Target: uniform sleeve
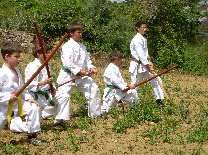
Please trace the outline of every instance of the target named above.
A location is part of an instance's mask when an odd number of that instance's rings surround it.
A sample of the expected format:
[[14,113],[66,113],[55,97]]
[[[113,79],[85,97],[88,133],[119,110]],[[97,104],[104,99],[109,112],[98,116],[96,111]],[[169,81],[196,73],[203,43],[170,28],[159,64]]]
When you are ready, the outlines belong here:
[[[44,80],[48,77],[47,72],[45,68],[43,68],[40,72],[27,87],[27,90],[30,91],[37,92],[39,90],[46,90],[50,89],[50,85],[48,84],[43,85],[38,87],[38,83]],[[25,70],[25,81],[28,81],[34,73],[38,70],[39,66],[39,65],[34,64],[36,63],[30,63],[32,64],[28,64]],[[49,67],[49,72],[50,70],[50,65]]]
[[151,58],[148,54],[147,59],[149,59],[150,61]]
[[2,91],[2,90],[4,86],[4,82],[5,84],[7,79],[5,74],[1,74],[5,72],[1,70],[0,71],[0,105],[8,105],[9,103],[10,98],[11,94],[10,93],[6,93]]
[[115,70],[112,68],[113,69],[108,69],[108,70],[105,75],[105,78],[113,85],[117,86],[119,89],[124,90],[126,87],[127,89],[127,82],[126,84],[120,74],[119,70]]
[[[33,67],[29,64],[28,64],[25,70],[25,82],[26,82],[30,79],[37,69],[34,65]],[[39,74],[38,74],[31,83],[27,86],[27,90],[31,91],[36,92],[38,91],[38,87],[37,87],[39,82],[38,81]]]
[[88,53],[87,51],[86,53],[86,65],[88,70],[93,67],[96,68],[96,67],[92,65],[92,62]]
[[116,86],[122,90],[125,90],[123,89],[127,88],[127,82],[126,84],[121,76],[120,78],[118,77],[112,76],[112,83]]

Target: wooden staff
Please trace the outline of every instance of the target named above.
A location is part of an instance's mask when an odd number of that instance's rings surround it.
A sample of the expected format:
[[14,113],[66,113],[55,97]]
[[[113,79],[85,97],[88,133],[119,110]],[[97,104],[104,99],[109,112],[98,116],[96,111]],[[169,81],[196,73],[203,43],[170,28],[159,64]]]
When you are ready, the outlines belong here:
[[49,56],[47,58],[37,70],[27,82],[15,93],[15,96],[18,97],[22,92],[33,80],[40,72],[52,57],[58,49],[62,44],[67,37],[69,35],[66,33],[61,40],[56,46]]
[[[165,96],[168,101],[169,99],[169,98],[163,86],[158,77],[156,77],[157,80]],[[153,74],[156,76],[156,74],[154,70]],[[153,68],[152,65],[151,68]]]
[[179,65],[176,65],[172,67],[154,76],[148,79],[137,84],[135,84],[135,88],[136,87],[145,83],[163,74],[166,73],[171,70],[177,67]]
[[[43,55],[44,60],[46,60],[46,55],[43,45],[40,34],[39,33],[37,26],[34,20],[33,22],[36,32],[39,42],[41,49],[41,51]],[[46,63],[46,71],[47,69],[48,78],[51,78],[50,70],[49,69],[48,63]],[[53,95],[54,90],[53,86],[54,85],[50,84],[50,90]]]
[[73,81],[82,77],[86,76],[90,76],[91,74],[90,73],[86,75],[82,75],[68,81],[57,86],[55,87],[57,88],[63,85]]
[[[156,77],[157,80],[160,86],[161,87],[164,94],[167,100],[169,100],[169,98],[163,86],[158,77]],[[155,71],[153,74],[156,76],[156,75]]]
[[[171,70],[177,67],[179,65],[176,65],[162,72],[157,75],[155,74],[156,75],[148,79],[137,84],[135,84],[135,88],[136,87],[145,83],[155,78],[156,78],[161,75],[166,73]],[[123,105],[122,104],[123,109],[125,107],[128,107]],[[131,88],[126,89],[128,90]],[[170,99],[168,98],[167,98],[168,100]],[[159,83],[159,78],[158,81]],[[162,88],[162,87],[161,86],[161,88]],[[119,105],[119,107],[120,107],[120,106]]]

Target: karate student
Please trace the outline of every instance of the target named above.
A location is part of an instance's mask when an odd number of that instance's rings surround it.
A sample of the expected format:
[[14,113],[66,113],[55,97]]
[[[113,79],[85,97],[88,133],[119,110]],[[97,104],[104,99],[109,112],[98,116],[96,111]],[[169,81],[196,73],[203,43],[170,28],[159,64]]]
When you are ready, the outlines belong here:
[[124,100],[129,103],[129,107],[132,108],[133,108],[133,102],[136,102],[138,99],[138,95],[136,90],[134,84],[129,84],[125,83],[121,75],[119,67],[122,63],[122,60],[123,56],[120,52],[116,51],[114,51],[109,55],[110,63],[106,69],[104,73],[104,81],[107,86],[104,90],[103,103],[103,105],[101,109],[101,113],[108,112],[109,112],[110,109],[116,105],[117,105],[120,100]]
[[[41,111],[40,116],[46,117],[52,115],[56,113],[55,121],[54,121],[53,125],[61,124],[63,120],[68,121],[66,120],[70,120],[70,96],[64,92],[57,91],[56,93],[55,88],[56,87],[53,88],[55,92],[51,93],[50,90],[50,83],[51,85],[52,83],[54,87],[53,78],[48,78],[46,67],[44,67],[40,72],[27,87],[27,89],[32,97],[39,103]],[[25,81],[27,81],[36,71],[42,64],[44,61],[44,57],[40,46],[38,42],[37,42],[35,43],[34,44],[33,51],[33,55],[35,58],[35,60],[29,63],[26,68],[25,71]],[[43,43],[43,47],[47,58],[47,55],[48,57],[50,51],[50,47],[45,43]],[[18,121],[14,122],[16,119],[12,122],[16,124],[16,126],[20,126],[22,125]],[[16,132],[21,132],[21,130],[16,130]],[[56,104],[53,107],[52,104]],[[17,129],[20,127],[16,127]],[[50,71],[50,66],[49,69]]]
[[[1,50],[2,56],[5,61],[5,62],[0,70],[0,130],[2,130],[7,123],[7,117],[10,119],[10,115],[11,116],[11,120],[12,121],[19,115],[25,115],[25,124],[24,129],[27,134],[28,132],[27,142],[38,146],[45,146],[48,144],[37,138],[37,133],[41,131],[40,124],[40,109],[39,104],[35,101],[33,99],[26,91],[23,91],[18,97],[14,95],[23,85],[24,84],[19,70],[17,67],[20,61],[20,55],[21,51],[20,47],[15,44],[9,42],[9,43],[4,44]],[[11,129],[12,128],[12,124],[10,124]],[[8,120],[9,123],[10,121],[10,120]]]
[[[147,79],[148,79],[154,76],[154,74],[152,74],[156,71],[153,68],[153,64],[150,60],[150,57],[148,53],[147,40],[144,36],[144,33],[145,35],[147,29],[147,25],[145,21],[140,20],[136,23],[135,27],[136,26],[137,33],[132,40],[130,44],[130,48],[132,57],[133,58],[131,62],[130,63],[129,71],[131,76],[131,83],[136,84],[140,82],[141,82],[142,78]],[[164,99],[164,94],[156,78],[150,81],[149,81],[153,86],[157,104],[161,106],[161,108],[165,108],[167,107],[163,104],[162,104],[161,100]],[[160,77],[158,77],[161,82],[162,84],[162,81]],[[140,87],[135,88],[138,90],[139,88]]]
[[82,38],[83,29],[82,25],[76,22],[73,22],[68,24],[68,32],[70,36],[70,40],[63,45],[62,48],[61,59],[63,63],[63,67],[60,71],[57,81],[59,85],[70,80],[75,78],[78,76],[83,75],[83,77],[77,79],[73,82],[68,83],[63,85],[58,88],[59,91],[63,91],[71,95],[75,87],[76,88],[82,92],[89,101],[88,102],[88,116],[92,118],[100,118],[101,110],[101,97],[100,92],[98,87],[91,77],[88,74],[88,70],[90,75],[93,74],[97,74],[98,70],[93,66],[90,58],[85,46],[80,42]]

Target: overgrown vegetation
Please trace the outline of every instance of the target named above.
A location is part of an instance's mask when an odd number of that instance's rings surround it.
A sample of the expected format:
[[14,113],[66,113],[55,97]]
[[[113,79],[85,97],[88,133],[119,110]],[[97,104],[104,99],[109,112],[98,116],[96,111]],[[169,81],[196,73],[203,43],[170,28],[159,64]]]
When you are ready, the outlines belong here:
[[142,19],[147,21],[149,26],[147,36],[149,43],[149,52],[152,58],[152,60],[158,68],[167,68],[179,63],[179,68],[184,68],[190,59],[186,57],[186,46],[188,42],[196,42],[196,35],[200,24],[199,20],[202,16],[197,4],[198,0],[179,1],[177,0],[137,0],[136,2],[122,3],[113,3],[109,0],[28,0],[1,0],[0,5],[0,19],[1,17],[0,28],[7,29],[24,31],[36,33],[35,32],[32,21],[36,21],[41,34],[58,40],[63,36],[66,31],[68,23],[72,21],[79,21],[84,27],[83,41],[89,52],[94,53],[100,52],[107,53],[111,52],[113,50],[121,51],[125,56],[130,56],[129,45],[130,41],[136,33],[134,24],[137,20]]

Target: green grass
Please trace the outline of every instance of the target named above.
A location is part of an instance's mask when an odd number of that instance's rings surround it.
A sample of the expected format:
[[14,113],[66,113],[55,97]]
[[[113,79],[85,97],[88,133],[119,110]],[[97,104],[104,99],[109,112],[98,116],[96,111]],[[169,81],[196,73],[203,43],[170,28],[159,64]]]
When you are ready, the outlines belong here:
[[186,73],[198,75],[208,75],[208,43],[208,39],[207,39],[202,40],[202,41],[195,44],[189,44],[186,49],[184,55],[185,59],[183,64],[182,67],[183,67],[182,70],[185,74]]

